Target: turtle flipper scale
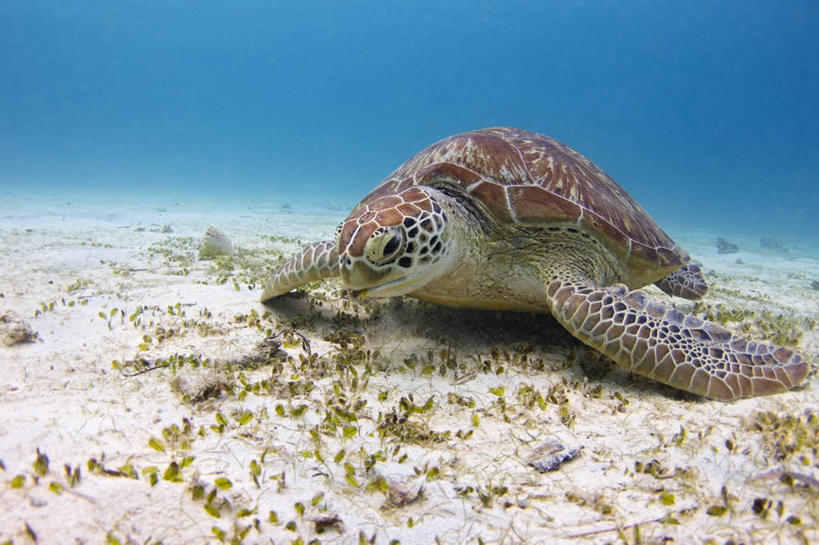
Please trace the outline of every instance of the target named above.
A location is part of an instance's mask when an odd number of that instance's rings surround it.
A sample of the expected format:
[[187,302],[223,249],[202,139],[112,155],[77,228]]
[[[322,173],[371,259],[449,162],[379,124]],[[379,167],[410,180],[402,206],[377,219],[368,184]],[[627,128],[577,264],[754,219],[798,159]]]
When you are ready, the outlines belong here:
[[260,299],[263,303],[288,292],[306,283],[336,276],[338,275],[338,253],[334,242],[328,241],[323,241],[311,244],[292,256],[279,267],[266,284]]
[[691,300],[699,300],[707,293],[707,285],[703,276],[700,266],[694,263],[689,263],[675,271],[655,282],[656,286],[666,293],[673,296],[682,297]]
[[714,399],[725,400],[779,393],[798,385],[806,376],[810,365],[797,353],[787,348],[749,341],[716,324],[705,321],[649,299],[643,290],[629,291],[623,284],[602,288],[582,279],[551,278],[546,289],[552,312],[558,321],[579,340],[601,352],[626,369],[676,388]]

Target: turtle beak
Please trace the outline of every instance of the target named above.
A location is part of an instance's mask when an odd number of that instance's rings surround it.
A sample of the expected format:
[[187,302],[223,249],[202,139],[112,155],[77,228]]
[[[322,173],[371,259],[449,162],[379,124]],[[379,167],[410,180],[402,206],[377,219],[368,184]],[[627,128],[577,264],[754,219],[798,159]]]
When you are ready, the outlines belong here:
[[407,276],[403,270],[399,271],[388,268],[382,270],[372,269],[365,260],[355,260],[344,264],[340,268],[341,275],[344,286],[353,291],[354,296],[361,297],[367,296],[376,297],[387,297],[407,294],[415,289],[407,283],[417,275]]
[[383,279],[387,275],[388,271],[381,271],[375,270],[370,267],[362,260],[356,260],[349,264],[345,264],[341,266],[341,275],[343,283],[347,288],[359,292],[363,291],[372,286],[377,286]]
[[400,288],[396,290],[391,289],[397,286],[404,286],[410,278],[407,277],[401,277],[401,278],[365,289],[354,291],[354,295],[361,297],[369,296],[372,297],[387,297],[403,295],[412,291],[405,288]]

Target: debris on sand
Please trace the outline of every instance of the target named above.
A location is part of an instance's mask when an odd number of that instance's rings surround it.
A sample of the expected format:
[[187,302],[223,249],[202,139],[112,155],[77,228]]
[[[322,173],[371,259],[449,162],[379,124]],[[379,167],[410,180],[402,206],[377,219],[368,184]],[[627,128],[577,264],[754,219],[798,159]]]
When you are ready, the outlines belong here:
[[37,335],[28,323],[21,319],[16,313],[7,310],[0,313],[0,342],[7,347],[20,342],[28,342],[33,340]]
[[718,254],[727,254],[738,253],[739,249],[737,245],[726,240],[722,238],[718,238],[716,245],[718,250]]
[[787,250],[783,244],[779,240],[772,238],[766,237],[760,238],[760,247],[762,248],[779,252],[787,252]]
[[224,256],[230,256],[234,254],[233,244],[230,238],[224,233],[215,227],[209,226],[200,242],[199,253],[199,259],[205,259]]

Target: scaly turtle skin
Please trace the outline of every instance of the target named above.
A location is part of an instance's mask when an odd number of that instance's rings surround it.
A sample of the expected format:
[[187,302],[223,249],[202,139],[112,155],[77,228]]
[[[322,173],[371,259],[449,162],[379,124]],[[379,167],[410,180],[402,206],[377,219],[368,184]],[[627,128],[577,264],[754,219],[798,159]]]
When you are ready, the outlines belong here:
[[652,283],[672,295],[698,300],[707,290],[701,271],[622,188],[593,163],[564,144],[546,136],[512,128],[493,128],[454,135],[430,146],[408,160],[363,199],[339,227],[335,241],[313,243],[283,264],[267,284],[261,298],[264,303],[307,282],[340,275],[345,286],[363,295],[382,297],[408,295],[439,304],[487,309],[550,312],[573,336],[609,357],[624,368],[679,389],[722,400],[782,392],[801,383],[809,368],[800,355],[786,348],[746,340],[724,328],[651,300],[639,287]]

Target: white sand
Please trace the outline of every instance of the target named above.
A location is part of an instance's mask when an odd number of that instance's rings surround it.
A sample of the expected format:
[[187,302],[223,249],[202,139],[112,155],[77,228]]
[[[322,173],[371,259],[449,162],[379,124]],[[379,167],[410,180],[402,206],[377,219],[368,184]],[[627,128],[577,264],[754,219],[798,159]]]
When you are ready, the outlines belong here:
[[[411,301],[346,303],[334,282],[320,288],[330,299],[312,312],[306,298],[289,298],[267,309],[257,302],[264,261],[297,249],[296,243],[271,240],[269,234],[313,241],[331,236],[347,204],[281,207],[281,202],[191,202],[170,198],[139,199],[5,195],[0,202],[0,312],[12,310],[31,324],[38,338],[0,350],[0,543],[212,543],[241,536],[245,543],[358,543],[360,533],[378,543],[501,543],[724,543],[819,543],[819,488],[803,475],[819,479],[819,390],[812,375],[804,390],[727,404],[692,398],[620,370],[583,348],[548,317],[444,309]],[[819,334],[806,320],[819,317],[819,292],[809,287],[819,276],[819,256],[813,248],[784,240],[788,254],[762,250],[756,237],[732,238],[744,251],[720,256],[714,246],[717,233],[671,233],[703,265],[712,287],[705,303],[788,317],[803,332],[797,348],[815,365]],[[194,243],[210,224],[226,232],[240,250],[234,271],[216,271],[212,262],[195,260]],[[291,360],[257,367],[246,362],[266,333],[292,327],[309,337],[313,357],[294,341],[284,347]],[[540,474],[525,463],[531,452],[550,437],[584,449],[579,457],[551,473]],[[157,362],[178,353],[207,361],[127,376],[112,367],[112,360]],[[363,334],[371,357],[345,363],[340,344],[323,339],[338,329]],[[376,430],[394,412],[412,424],[391,428],[425,434],[424,440]],[[234,385],[204,400],[192,400],[209,385]],[[441,375],[441,350],[448,349],[458,361]],[[48,467],[35,468],[38,450],[48,457]],[[80,469],[81,479],[72,483],[65,468]],[[260,328],[247,323],[251,311],[258,313]],[[138,363],[123,366],[127,374],[145,368]],[[675,301],[681,309],[691,310],[692,303]],[[174,480],[171,463],[182,466]],[[197,485],[205,497],[193,498]]]

